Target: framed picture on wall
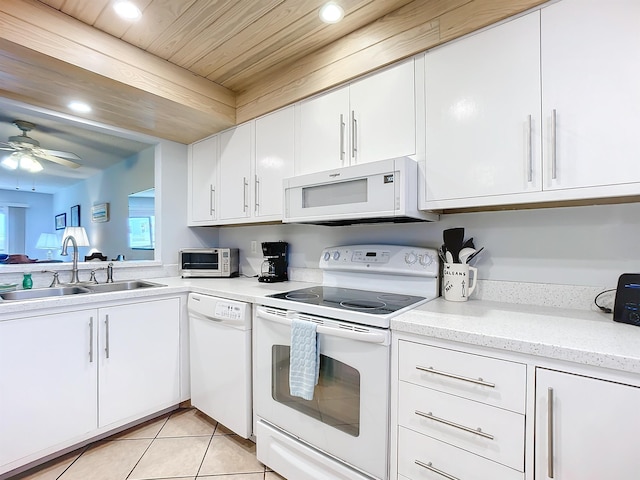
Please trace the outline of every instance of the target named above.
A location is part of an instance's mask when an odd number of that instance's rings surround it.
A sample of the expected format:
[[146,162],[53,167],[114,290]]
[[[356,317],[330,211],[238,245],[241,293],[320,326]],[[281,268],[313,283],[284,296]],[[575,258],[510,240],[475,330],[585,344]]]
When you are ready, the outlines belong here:
[[92,206],[91,211],[91,216],[92,222],[105,222],[109,221],[109,204],[107,203],[96,204],[96,205]]
[[63,214],[56,215],[55,218],[55,229],[57,230],[61,230],[65,228],[66,228],[66,213],[61,213]]
[[81,226],[80,223],[80,205],[76,205],[71,207],[70,224],[70,226],[74,226],[77,227]]

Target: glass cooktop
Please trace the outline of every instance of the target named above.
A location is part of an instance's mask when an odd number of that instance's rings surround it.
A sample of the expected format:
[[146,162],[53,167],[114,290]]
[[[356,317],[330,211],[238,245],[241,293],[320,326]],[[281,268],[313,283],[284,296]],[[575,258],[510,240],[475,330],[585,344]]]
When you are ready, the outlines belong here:
[[287,292],[269,295],[269,297],[287,300],[294,302],[308,304],[377,315],[386,315],[427,299],[424,297],[401,294],[367,291],[337,287],[317,286]]

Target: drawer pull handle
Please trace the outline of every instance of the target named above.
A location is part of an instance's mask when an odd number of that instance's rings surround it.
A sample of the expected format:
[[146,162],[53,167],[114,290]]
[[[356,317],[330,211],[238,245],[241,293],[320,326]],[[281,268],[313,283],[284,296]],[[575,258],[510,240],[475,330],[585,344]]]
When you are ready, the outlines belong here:
[[431,462],[427,463],[422,462],[418,460],[415,460],[415,464],[419,465],[419,466],[429,470],[449,480],[459,480],[459,478],[451,475],[445,472],[434,467],[433,467]]
[[432,412],[426,413],[416,410],[415,413],[417,415],[446,425],[451,426],[470,433],[492,440],[494,439],[494,436],[490,434],[483,432],[480,427],[476,429],[459,424],[433,415]]
[[446,372],[436,370],[432,367],[428,367],[416,366],[418,370],[443,376],[464,381],[492,388],[495,388],[495,384],[485,381],[481,378],[476,379],[462,376]]
[[548,466],[548,478],[554,478],[554,425],[553,398],[553,388],[549,387],[548,390],[548,406],[547,428]]

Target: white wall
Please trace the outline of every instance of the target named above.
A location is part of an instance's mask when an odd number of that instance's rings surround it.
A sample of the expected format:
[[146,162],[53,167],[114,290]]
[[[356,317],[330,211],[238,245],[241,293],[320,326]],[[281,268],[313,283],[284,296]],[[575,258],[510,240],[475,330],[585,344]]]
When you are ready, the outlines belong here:
[[492,280],[591,286],[615,286],[620,273],[640,272],[640,250],[637,243],[640,238],[640,202],[631,204],[573,207],[444,215],[439,222],[414,224],[361,225],[357,226],[335,227],[304,225],[288,225],[225,227],[220,229],[219,245],[241,248],[241,267],[244,274],[251,275],[258,271],[262,258],[258,243],[258,253],[250,254],[251,240],[266,241],[283,240],[290,243],[290,267],[317,268],[321,249],[326,246],[363,243],[402,244],[438,248],[442,243],[442,231],[447,228],[460,226],[465,227],[467,238],[472,236],[477,247],[485,247],[476,264],[481,279]]

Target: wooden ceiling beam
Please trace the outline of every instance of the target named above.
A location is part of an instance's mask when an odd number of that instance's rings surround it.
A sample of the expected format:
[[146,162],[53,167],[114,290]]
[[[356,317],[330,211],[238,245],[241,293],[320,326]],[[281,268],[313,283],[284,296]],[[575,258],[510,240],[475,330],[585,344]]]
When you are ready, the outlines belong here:
[[[53,59],[68,83],[56,85],[56,94],[66,98],[77,92],[90,93],[84,100],[98,103],[105,94],[110,98],[112,112],[121,110],[134,116],[128,123],[138,125],[132,130],[148,132],[149,116],[158,115],[156,124],[169,122],[162,131],[184,131],[191,113],[195,121],[207,117],[208,134],[235,125],[235,92],[152,55],[34,0],[1,0],[0,5],[0,38],[5,60],[14,57],[19,50],[24,55],[27,49],[35,54],[28,55],[31,68],[40,73],[50,70],[49,59]],[[38,99],[46,95],[42,88],[31,91],[22,88],[14,95],[30,99],[30,103],[39,106]],[[145,104],[152,109],[139,112],[140,118],[136,120],[136,111],[130,108],[130,99],[137,93],[143,100],[153,100]],[[86,92],[86,86],[97,81],[100,86],[99,93]],[[178,118],[172,120],[172,110],[178,111],[185,122],[179,123]],[[0,89],[7,91],[4,80],[0,75]],[[86,118],[97,120],[91,113]],[[72,113],[65,107],[61,112]],[[127,100],[118,101],[120,96]],[[122,124],[116,126],[130,128]]]

